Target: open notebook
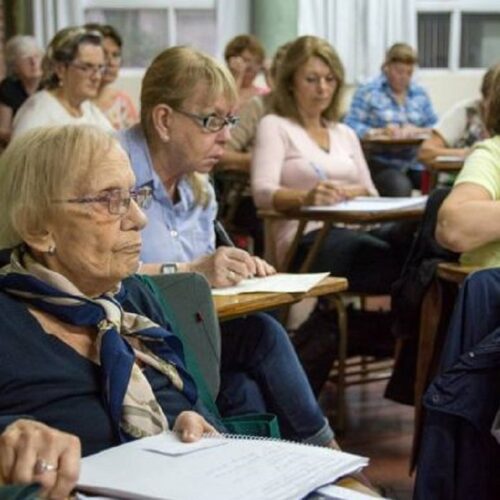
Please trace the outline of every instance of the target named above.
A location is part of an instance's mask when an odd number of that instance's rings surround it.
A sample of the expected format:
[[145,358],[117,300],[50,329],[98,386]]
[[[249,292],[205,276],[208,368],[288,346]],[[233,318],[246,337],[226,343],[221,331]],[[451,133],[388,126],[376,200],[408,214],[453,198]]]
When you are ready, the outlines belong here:
[[219,500],[231,499],[246,500],[281,500],[302,498],[314,490],[364,466],[369,462],[366,458],[325,448],[278,440],[232,436],[207,437],[195,443],[181,443],[173,432],[162,434],[121,445],[83,459],[77,490],[85,492],[117,497],[122,499]]
[[424,207],[427,201],[427,196],[405,197],[370,197],[360,196],[347,201],[341,202],[334,205],[322,206],[312,206],[302,207],[301,211],[306,212],[324,211],[333,212],[382,212]]
[[292,293],[307,292],[330,274],[329,272],[324,273],[313,273],[305,274],[281,273],[265,277],[246,279],[234,286],[216,289],[212,289],[212,295],[236,295],[241,293],[272,292]]

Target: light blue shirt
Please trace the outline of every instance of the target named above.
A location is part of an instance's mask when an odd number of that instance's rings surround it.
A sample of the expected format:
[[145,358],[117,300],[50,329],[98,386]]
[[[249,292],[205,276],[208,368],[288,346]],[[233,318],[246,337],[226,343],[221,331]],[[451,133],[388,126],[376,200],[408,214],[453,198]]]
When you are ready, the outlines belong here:
[[167,193],[158,175],[154,169],[146,140],[140,125],[136,125],[129,129],[118,133],[118,138],[122,146],[128,154],[135,174],[137,187],[150,186],[153,190],[153,198],[150,208],[145,211],[149,221],[142,232],[142,244],[141,259],[144,263],[189,262],[201,256],[213,253],[215,249],[215,235],[213,223],[217,213],[217,207],[213,188],[207,178],[207,189],[211,200],[206,207],[196,204],[191,186],[186,179],[181,179],[178,184],[179,201],[174,204]]

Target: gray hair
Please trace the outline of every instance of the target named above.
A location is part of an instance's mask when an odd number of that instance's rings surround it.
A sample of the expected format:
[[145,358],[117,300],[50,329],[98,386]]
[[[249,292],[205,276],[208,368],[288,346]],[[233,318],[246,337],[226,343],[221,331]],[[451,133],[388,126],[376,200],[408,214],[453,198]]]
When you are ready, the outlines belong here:
[[25,57],[34,53],[43,54],[43,51],[34,37],[25,35],[16,35],[8,40],[5,46],[5,57],[7,74],[10,76],[15,76],[15,65],[18,58]]
[[58,206],[51,201],[62,198],[72,191],[79,194],[85,187],[92,170],[118,142],[112,135],[90,125],[67,125],[35,128],[12,140],[0,157],[0,238],[0,248],[10,248],[23,243],[23,235],[28,234],[30,229],[42,226],[43,221],[51,217]]

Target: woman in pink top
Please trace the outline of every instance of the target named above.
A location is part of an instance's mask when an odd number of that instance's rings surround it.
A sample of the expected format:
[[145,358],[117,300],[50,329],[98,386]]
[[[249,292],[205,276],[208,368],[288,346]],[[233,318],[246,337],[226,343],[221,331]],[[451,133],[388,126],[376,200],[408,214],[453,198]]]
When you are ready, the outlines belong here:
[[88,23],[85,28],[100,32],[103,37],[103,45],[106,61],[106,70],[103,74],[98,94],[93,101],[101,110],[106,116],[116,130],[121,130],[129,128],[139,121],[139,115],[135,105],[128,93],[122,90],[115,88],[112,84],[117,80],[121,66],[122,58],[122,39],[120,35],[114,27],[110,25],[104,25],[96,23]]
[[[344,67],[333,47],[324,40],[313,36],[304,36],[297,39],[288,50],[279,72],[273,105],[274,113],[263,118],[258,128],[252,163],[252,190],[257,207],[284,210],[311,205],[327,205],[358,196],[377,195],[358,139],[353,130],[338,121],[340,100],[344,82]],[[409,246],[409,230],[400,224],[385,224],[370,231],[340,227],[333,228],[324,243],[312,267],[312,271],[329,271],[336,275],[348,277],[351,290],[375,293],[388,293],[391,284],[398,276]],[[289,221],[274,222],[273,232],[276,247],[272,250],[280,264],[295,233],[298,223]],[[293,268],[299,267],[321,223],[309,223]]]

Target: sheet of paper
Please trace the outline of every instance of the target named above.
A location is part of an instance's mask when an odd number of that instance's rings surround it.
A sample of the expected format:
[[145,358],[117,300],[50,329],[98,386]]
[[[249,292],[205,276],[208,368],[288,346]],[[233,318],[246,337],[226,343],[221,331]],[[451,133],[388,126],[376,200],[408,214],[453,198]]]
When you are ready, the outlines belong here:
[[393,198],[391,197],[357,197],[347,201],[327,206],[313,206],[303,207],[301,211],[308,212],[320,211],[339,212],[381,212],[395,210],[400,210],[425,206],[427,200],[427,196]]
[[200,446],[209,441],[211,445],[193,452],[175,456],[164,453],[170,444],[178,446],[177,438],[164,434],[116,447],[83,459],[78,488],[84,492],[93,492],[103,495],[118,495],[120,499],[134,498],[188,500],[195,498],[199,500],[225,499],[244,500],[284,500],[301,498],[312,491],[335,480],[339,477],[368,464],[365,458],[325,448],[306,446],[300,444],[273,440],[206,438],[202,440]]
[[328,273],[319,273],[299,274],[281,273],[276,275],[260,278],[255,278],[244,280],[234,286],[230,287],[216,289],[212,289],[212,295],[235,295],[243,293],[270,292],[292,293],[307,292],[330,274]]
[[453,155],[440,155],[435,158],[436,163],[437,162],[441,162],[445,163],[448,162],[452,163],[457,162],[463,162],[464,158],[459,156]]
[[374,497],[354,490],[334,485],[329,485],[318,489],[317,492],[327,499],[340,500],[373,500]]

